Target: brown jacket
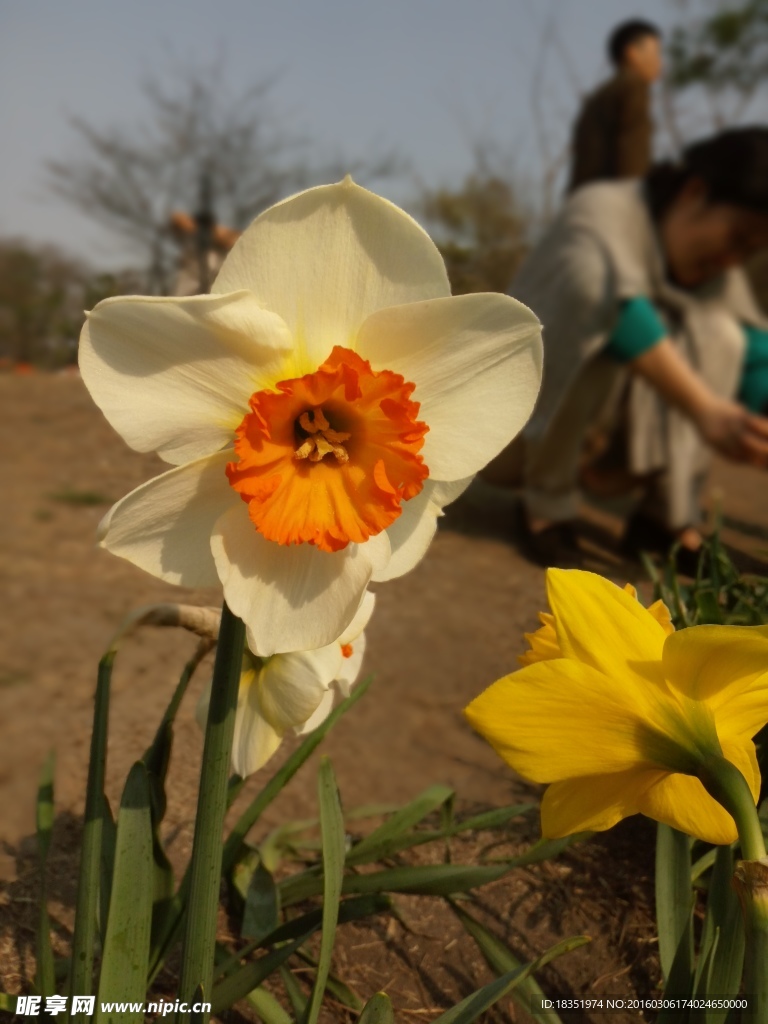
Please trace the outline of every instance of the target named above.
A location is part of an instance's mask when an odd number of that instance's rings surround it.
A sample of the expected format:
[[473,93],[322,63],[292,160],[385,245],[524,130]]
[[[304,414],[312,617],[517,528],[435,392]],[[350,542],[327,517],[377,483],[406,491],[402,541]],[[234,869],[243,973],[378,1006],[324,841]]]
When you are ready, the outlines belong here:
[[651,159],[653,126],[650,115],[650,86],[631,72],[621,71],[602,85],[585,100],[574,129],[572,163],[569,191],[592,181],[640,177],[649,170]]

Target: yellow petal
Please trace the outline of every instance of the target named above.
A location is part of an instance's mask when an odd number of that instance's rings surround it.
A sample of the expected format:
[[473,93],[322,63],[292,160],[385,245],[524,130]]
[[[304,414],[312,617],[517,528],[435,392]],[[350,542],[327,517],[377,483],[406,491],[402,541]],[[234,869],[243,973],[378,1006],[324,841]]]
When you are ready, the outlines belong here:
[[748,784],[756,805],[759,799],[761,784],[761,776],[754,743],[750,740],[742,741],[721,739],[721,745],[724,756],[740,770]]
[[698,779],[688,775],[672,774],[664,777],[654,784],[639,799],[639,810],[646,815],[706,842],[717,844],[728,844],[737,840],[737,830],[732,817],[706,791]]
[[768,626],[741,627],[735,626],[701,625],[681,630],[668,637],[664,646],[663,669],[669,683],[691,698],[707,702],[713,709],[721,735],[738,735],[752,737],[768,720]]
[[593,667],[614,680],[617,686],[625,686],[628,673],[633,676],[639,689],[646,688],[649,682],[664,688],[660,662],[666,633],[659,622],[631,595],[599,575],[579,570],[548,569],[547,574],[547,588],[560,646],[566,658],[573,658]]
[[581,777],[553,783],[545,792],[541,807],[541,819],[542,833],[545,838],[556,838],[584,831],[602,831],[608,829],[624,818],[638,813],[640,796],[661,777],[661,772],[633,769],[608,775]]
[[671,614],[668,608],[662,600],[657,600],[647,607],[647,611],[659,624],[662,628],[666,636],[675,632],[675,628],[672,622]]
[[[630,679],[621,677],[611,679],[586,665],[570,659],[540,661],[496,682],[465,709],[465,714],[473,727],[487,739],[504,760],[523,776],[537,782],[552,782],[587,775],[610,774],[633,768],[664,768],[678,770],[691,764],[687,753],[657,726],[655,730],[643,704],[634,700],[638,686]],[[669,714],[670,720],[676,711],[673,707]]]
[[523,635],[531,648],[523,654],[518,656],[517,660],[521,666],[531,665],[539,661],[564,657],[558,643],[554,622],[554,617],[549,613],[541,612],[539,616],[542,626],[535,631]]

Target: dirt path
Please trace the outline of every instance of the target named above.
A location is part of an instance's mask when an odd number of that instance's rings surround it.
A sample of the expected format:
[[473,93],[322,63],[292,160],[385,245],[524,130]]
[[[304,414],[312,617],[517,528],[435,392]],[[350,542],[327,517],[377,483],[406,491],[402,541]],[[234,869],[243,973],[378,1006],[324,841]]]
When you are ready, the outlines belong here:
[[[110,503],[163,468],[159,460],[130,452],[100,417],[77,376],[0,377],[3,516],[0,543],[3,613],[0,617],[0,852],[0,923],[16,945],[0,967],[0,987],[17,991],[29,969],[29,908],[20,901],[34,877],[34,801],[38,771],[49,749],[56,749],[57,840],[52,856],[54,913],[65,946],[83,795],[96,664],[112,631],[126,613],[139,606],[166,600],[219,604],[216,592],[187,592],[163,584],[93,546],[95,526]],[[376,673],[375,687],[324,743],[336,769],[345,805],[403,802],[433,782],[449,783],[469,805],[499,805],[529,792],[464,724],[460,709],[486,685],[515,667],[515,658],[544,601],[543,572],[522,559],[509,539],[509,500],[478,493],[449,516],[425,560],[408,576],[378,589],[378,606],[370,627],[366,670]],[[628,823],[604,843],[518,875],[483,894],[487,912],[523,955],[587,927],[596,938],[590,953],[577,953],[548,976],[563,992],[584,989],[602,974],[609,979],[609,991],[636,991],[651,983],[654,967],[648,948],[648,851],[653,831],[643,823]],[[450,922],[425,901],[416,901],[420,933],[393,937],[374,926],[350,931],[338,956],[364,989],[386,986],[387,972],[403,1007],[435,1006],[467,993],[483,976],[482,964]],[[115,671],[108,776],[109,797],[115,803],[127,771],[150,739],[193,640],[173,631],[145,630],[127,644]],[[201,745],[193,708],[207,672],[202,670],[179,716],[166,829],[176,861],[182,862],[189,845]],[[719,467],[716,476],[724,492],[725,510],[742,531],[728,537],[754,553],[767,546],[766,482],[758,474]],[[271,809],[262,827],[315,814],[315,766],[309,765]],[[629,857],[611,868],[600,894],[588,890],[609,850]],[[283,753],[247,786],[253,794]],[[531,827],[520,832],[519,844],[531,837]]]

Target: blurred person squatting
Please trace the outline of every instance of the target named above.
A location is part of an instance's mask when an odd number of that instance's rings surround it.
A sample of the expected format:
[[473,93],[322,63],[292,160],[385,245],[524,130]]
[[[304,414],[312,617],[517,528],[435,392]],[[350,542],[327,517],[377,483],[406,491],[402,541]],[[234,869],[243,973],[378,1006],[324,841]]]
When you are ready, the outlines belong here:
[[[524,530],[529,555],[546,565],[578,565],[575,529],[582,482],[596,493],[618,492],[628,482],[643,493],[624,533],[627,550],[665,550],[676,538],[689,565],[700,543],[701,495],[711,449],[735,461],[768,467],[768,323],[758,307],[739,266],[768,244],[768,127],[744,127],[689,145],[679,163],[656,164],[644,179],[597,183],[576,190],[524,265],[514,283],[513,294],[536,312],[544,326],[544,381],[536,408],[518,443],[499,456],[483,475],[493,483],[523,482]],[[585,469],[585,455],[596,432],[611,438],[600,460]]]
[[622,23],[613,30],[607,42],[608,55],[616,73],[586,98],[576,121],[572,141],[572,160],[569,184],[569,192],[592,181],[642,177],[647,173],[651,165],[653,128],[651,113],[651,85],[659,78],[662,69],[661,32],[654,24],[642,20],[631,20]]

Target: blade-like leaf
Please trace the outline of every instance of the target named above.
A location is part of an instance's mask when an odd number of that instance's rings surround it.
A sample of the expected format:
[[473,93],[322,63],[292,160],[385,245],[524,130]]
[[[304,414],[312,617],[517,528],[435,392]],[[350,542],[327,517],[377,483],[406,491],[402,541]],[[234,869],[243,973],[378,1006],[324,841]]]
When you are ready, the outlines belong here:
[[664,978],[669,979],[673,962],[678,959],[678,970],[693,970],[693,940],[692,915],[693,895],[691,881],[691,838],[663,823],[657,826],[656,865],[656,914],[661,965]]
[[255,1009],[263,1024],[294,1024],[293,1020],[277,1000],[263,987],[259,986],[251,991],[246,998],[248,1003]]
[[100,861],[99,919],[99,933],[102,945],[105,940],[114,868],[116,841],[116,826],[108,799],[104,794],[102,810],[102,841]]
[[[718,996],[734,994],[738,992],[743,970],[745,946],[744,920],[736,891],[733,885],[734,861],[733,847],[719,846],[716,853],[715,864],[710,881],[702,942],[703,948],[710,937],[714,946],[714,935],[720,934],[716,955],[712,957],[707,994]],[[725,1020],[728,1011],[707,1010],[707,1024],[716,1024]]]
[[280,966],[280,975],[287,995],[295,1016],[297,1020],[303,1019],[307,1007],[308,1001],[296,977],[287,965]]
[[39,893],[40,907],[38,923],[37,948],[36,990],[41,996],[45,997],[56,994],[53,950],[51,939],[50,923],[47,906],[46,868],[54,820],[54,783],[55,755],[51,751],[41,771],[38,789],[36,809],[36,826],[39,856],[40,880]]
[[146,992],[152,909],[152,836],[149,781],[144,763],[138,761],[129,773],[118,814],[114,874],[95,1016],[96,1024],[140,1024],[143,1020],[143,1011],[134,1012],[102,1010],[103,1004],[117,1001],[143,1003]]
[[[111,677],[116,650],[113,646],[101,659],[98,670],[86,795],[85,813],[72,952],[72,970],[70,978],[70,1001],[76,995],[87,996],[93,994],[93,963],[97,922],[104,805],[104,783]],[[87,1020],[84,1013],[72,1014],[72,1023]]]
[[246,896],[244,913],[241,931],[243,938],[260,939],[272,932],[279,925],[280,904],[278,891],[271,872],[260,862],[251,877]]
[[[322,921],[322,911],[316,910],[283,925],[258,943],[253,943],[238,952],[233,959],[238,960],[252,952],[256,948],[272,945],[280,947],[258,960],[244,965],[236,971],[231,970],[231,961],[219,966],[219,975],[227,975],[214,987],[212,1000],[214,1014],[226,1009],[260,984],[295,952],[313,934],[320,928]],[[366,896],[358,899],[344,900],[339,907],[338,920],[340,924],[370,916],[390,909],[389,900],[380,896]]]
[[233,828],[224,845],[222,868],[223,874],[228,875],[241,853],[245,837],[263,812],[311,755],[335,723],[364,695],[371,683],[373,677],[369,676],[354,688],[351,695],[335,708],[320,726],[307,736],[299,748],[290,756],[243,813]]
[[434,785],[423,792],[412,801],[393,814],[380,826],[354,846],[347,856],[347,864],[352,865],[374,860],[381,860],[392,854],[391,846],[408,831],[429,815],[454,797],[454,790],[444,785]]
[[357,1024],[394,1024],[395,1019],[391,1002],[388,996],[383,992],[378,992],[366,1004],[358,1020]]
[[306,1017],[306,1024],[317,1024],[327,979],[329,975],[339,911],[345,860],[345,836],[343,816],[337,784],[330,760],[325,756],[321,761],[319,776],[319,798],[323,870],[323,910],[321,940],[316,977]]
[[589,938],[581,936],[568,939],[552,947],[540,957],[528,964],[505,974],[494,981],[484,986],[435,1019],[431,1024],[470,1024],[495,1003],[509,993],[532,973],[558,957],[590,942]]
[[[344,878],[342,888],[343,894],[357,894],[389,892],[445,896],[460,892],[466,892],[473,888],[497,880],[514,868],[506,863],[501,865],[485,866],[438,864],[438,865],[398,867],[363,875],[349,875]],[[323,881],[322,876],[305,873],[285,880],[279,884],[282,905],[286,907],[322,893]]]
[[[512,972],[524,966],[504,944],[487,929],[452,900],[447,900],[467,932],[475,941],[492,970],[499,975]],[[519,983],[512,993],[512,997],[526,1012],[530,1012],[532,1006],[537,1005],[536,1020],[546,1021],[550,1024],[561,1024],[560,1018],[554,1010],[543,1008],[545,994],[532,974]]]

